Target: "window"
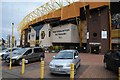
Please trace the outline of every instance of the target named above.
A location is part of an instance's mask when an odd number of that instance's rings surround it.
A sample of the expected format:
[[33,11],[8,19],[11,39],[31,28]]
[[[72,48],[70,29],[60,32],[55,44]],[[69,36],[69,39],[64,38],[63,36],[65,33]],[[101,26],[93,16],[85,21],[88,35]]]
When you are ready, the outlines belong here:
[[115,52],[114,50],[111,54],[111,57],[116,58],[118,57],[117,54],[116,50]]
[[41,39],[44,39],[45,35],[45,32],[43,31],[41,31]]
[[26,52],[25,53],[24,55],[27,55],[32,53],[32,49],[30,49]]
[[55,57],[55,59],[73,59],[73,52],[71,51],[60,51]]
[[93,33],[93,36],[96,37],[97,37],[97,33]]
[[39,30],[36,30],[36,40],[39,40]]
[[30,33],[29,35],[29,41],[30,39]]
[[51,35],[51,31],[49,31],[49,38]]
[[43,49],[39,48],[34,48],[34,53],[44,52],[43,51]]

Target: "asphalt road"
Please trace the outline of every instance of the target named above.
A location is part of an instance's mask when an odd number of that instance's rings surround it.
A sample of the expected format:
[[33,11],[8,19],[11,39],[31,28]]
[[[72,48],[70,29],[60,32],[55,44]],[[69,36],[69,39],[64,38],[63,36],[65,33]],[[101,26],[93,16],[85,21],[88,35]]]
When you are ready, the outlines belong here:
[[[105,78],[103,79],[107,78],[110,78],[117,79],[117,76],[112,72],[105,69],[104,68],[102,60],[103,60],[103,55],[99,55],[91,54],[82,53],[80,54],[81,60],[81,66],[78,68],[77,73],[75,76],[76,79],[81,78]],[[21,72],[21,66],[13,66],[11,71],[10,69],[9,71],[9,66],[7,66],[7,65],[3,60],[2,62],[2,77],[6,79],[4,80],[7,80],[7,78],[35,78],[33,79],[38,78],[40,78],[40,62],[36,62],[28,64],[24,67],[26,67],[25,69],[25,73],[22,77]],[[51,61],[53,55],[57,54],[55,53],[46,53],[45,64],[45,78],[50,79],[54,79],[58,78],[69,79],[69,75],[68,75],[50,74],[48,64],[49,66],[49,62]]]

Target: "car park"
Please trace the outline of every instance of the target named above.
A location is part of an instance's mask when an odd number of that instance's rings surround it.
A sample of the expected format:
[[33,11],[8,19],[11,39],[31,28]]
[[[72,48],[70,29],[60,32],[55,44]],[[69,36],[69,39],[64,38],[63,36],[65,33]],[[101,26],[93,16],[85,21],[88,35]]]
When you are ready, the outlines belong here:
[[104,56],[104,61],[103,59],[104,63],[104,67],[107,69],[114,71],[116,73],[118,73],[118,69],[120,66],[120,51],[118,50],[111,50],[107,52],[106,52]]
[[81,60],[78,54],[78,51],[76,50],[62,50],[55,56],[53,56],[53,59],[49,64],[50,73],[63,74],[70,74],[70,67],[71,63],[74,63],[75,73],[75,75],[78,68],[80,65],[80,60]]
[[[24,58],[26,63],[27,63],[40,60],[40,62],[42,58],[43,60],[45,56],[44,55],[44,50],[41,48],[38,47],[34,48],[22,48],[18,50],[14,51],[13,55],[12,53],[12,59],[11,57],[12,61],[12,64],[15,64],[22,65],[22,59]],[[6,59],[5,61],[9,64],[10,62],[10,54]]]

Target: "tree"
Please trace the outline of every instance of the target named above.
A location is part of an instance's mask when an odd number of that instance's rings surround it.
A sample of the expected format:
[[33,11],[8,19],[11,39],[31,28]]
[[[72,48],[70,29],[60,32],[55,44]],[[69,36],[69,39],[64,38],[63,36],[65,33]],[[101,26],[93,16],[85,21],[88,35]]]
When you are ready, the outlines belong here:
[[6,44],[5,43],[5,40],[2,38],[2,45]]

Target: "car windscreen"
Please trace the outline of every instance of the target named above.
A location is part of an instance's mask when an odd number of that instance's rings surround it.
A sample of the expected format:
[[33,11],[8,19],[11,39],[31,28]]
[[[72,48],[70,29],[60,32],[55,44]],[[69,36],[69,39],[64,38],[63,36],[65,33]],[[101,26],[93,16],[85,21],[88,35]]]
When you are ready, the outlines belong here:
[[[7,49],[5,50],[3,51],[5,52],[11,52],[11,49]],[[19,49],[17,48],[13,48],[12,51]]]
[[120,57],[120,51],[116,51],[116,53],[118,57],[119,59]]
[[24,48],[20,49],[18,49],[13,51],[13,55],[21,55],[27,50]]
[[61,51],[63,52],[59,52],[55,57],[55,59],[73,59],[73,52],[69,51]]

